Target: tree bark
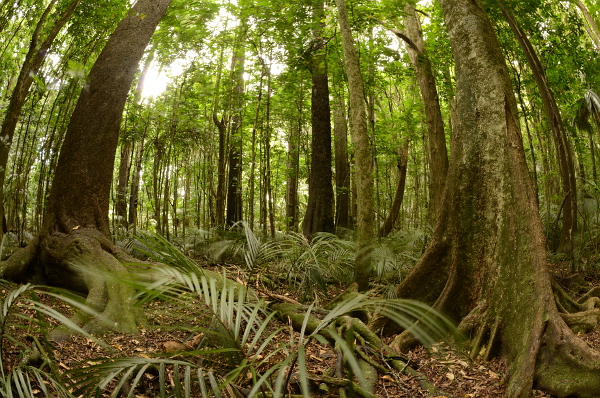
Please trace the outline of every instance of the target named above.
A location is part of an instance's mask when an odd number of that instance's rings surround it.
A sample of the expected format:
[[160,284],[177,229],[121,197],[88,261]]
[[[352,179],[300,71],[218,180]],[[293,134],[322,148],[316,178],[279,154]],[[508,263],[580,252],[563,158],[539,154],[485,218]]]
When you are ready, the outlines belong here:
[[352,130],[352,137],[355,147],[357,214],[357,255],[355,261],[355,281],[361,291],[368,289],[372,270],[371,257],[374,225],[372,159],[371,154],[371,147],[368,136],[367,117],[365,107],[363,79],[361,75],[359,59],[354,45],[345,2],[344,0],[336,0],[338,11],[338,19],[345,61],[345,67],[348,80],[351,110],[350,115]]
[[[398,297],[419,299],[433,304],[436,308],[462,322],[458,327],[472,338],[471,355],[475,357],[482,353],[488,358],[498,353],[509,363],[509,376],[506,396],[510,398],[529,398],[534,386],[558,396],[594,397],[600,387],[600,354],[588,347],[569,328],[562,318],[570,315],[559,313],[548,268],[542,226],[525,158],[515,98],[501,50],[490,21],[480,1],[464,0],[440,0],[455,60],[457,81],[456,100],[457,117],[453,137],[450,164],[442,211],[430,244],[412,272],[397,288]],[[404,333],[394,342],[397,347],[405,346]]]
[[314,50],[311,68],[312,79],[311,120],[312,130],[311,153],[311,164],[309,180],[309,193],[307,207],[302,226],[304,236],[310,239],[318,232],[334,233],[333,208],[334,204],[331,166],[332,162],[331,139],[331,115],[329,97],[328,77],[325,54],[326,49],[322,32],[324,28],[324,7],[323,0],[313,0],[313,16],[316,26],[313,32]]
[[351,228],[349,212],[350,204],[350,170],[347,151],[348,146],[347,139],[348,129],[344,101],[342,95],[335,95],[335,105],[333,109],[334,117],[334,136],[336,184],[336,202],[335,222],[337,228]]
[[226,222],[227,226],[232,226],[237,222],[242,220],[242,120],[242,114],[244,87],[245,40],[244,38],[245,30],[243,22],[238,34],[239,36],[232,62],[232,70],[233,80],[235,85],[232,100],[232,113],[230,126],[229,155],[229,169],[227,195]]
[[109,198],[123,107],[143,53],[156,27],[172,0],[139,0],[112,34],[89,74],[89,86],[82,91],[72,116],[59,157],[48,203],[48,210],[39,239],[39,251],[25,262],[22,255],[10,259],[1,265],[2,275],[27,273],[28,265],[37,257],[49,284],[87,292],[87,304],[97,309],[102,315],[92,319],[78,318],[89,331],[96,332],[108,329],[117,329],[127,332],[136,332],[140,319],[131,302],[132,292],[118,283],[102,278],[103,273],[123,274],[126,270],[119,260],[120,254],[111,241],[109,226]]

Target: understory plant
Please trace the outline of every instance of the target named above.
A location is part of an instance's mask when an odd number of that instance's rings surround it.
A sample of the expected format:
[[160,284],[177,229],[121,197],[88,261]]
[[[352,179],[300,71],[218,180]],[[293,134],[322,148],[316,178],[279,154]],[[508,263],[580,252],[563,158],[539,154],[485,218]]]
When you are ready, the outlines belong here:
[[[52,343],[46,339],[47,334],[58,325],[69,329],[74,333],[79,333],[105,347],[103,343],[85,331],[64,314],[40,300],[40,293],[49,296],[56,302],[62,301],[79,310],[91,313],[96,313],[66,291],[52,290],[29,284],[19,286],[1,281],[0,286],[3,292],[4,299],[0,300],[0,396],[8,398],[16,397],[31,398],[40,396],[51,397],[74,397],[68,387],[68,381],[60,371],[52,355]],[[10,344],[12,350],[20,350],[18,361],[9,361],[7,348]]]
[[[27,358],[9,370],[2,365],[1,394],[7,397],[61,397],[134,396],[141,394],[152,394],[159,397],[190,397],[283,396],[291,391],[309,398],[313,384],[324,380],[342,389],[368,397],[373,396],[364,365],[370,351],[399,371],[407,370],[407,363],[382,342],[355,314],[374,313],[388,318],[408,329],[425,344],[431,344],[453,328],[444,317],[423,304],[411,301],[378,299],[365,295],[351,295],[326,311],[313,305],[293,307],[258,299],[256,292],[240,283],[230,281],[224,271],[220,278],[206,271],[163,238],[146,234],[143,242],[151,258],[161,260],[163,264],[153,266],[152,272],[138,275],[133,270],[130,276],[103,275],[135,288],[138,305],[149,303],[164,305],[178,322],[171,327],[184,333],[188,337],[175,352],[153,353],[140,357],[87,358],[77,367],[62,373],[52,356],[52,343],[44,338],[51,327],[46,319],[96,340],[67,317],[39,300],[34,286],[27,285],[12,289],[2,304],[2,342],[9,340],[13,346],[19,347]],[[342,366],[340,374],[325,377],[311,374],[308,359],[309,347],[316,344],[330,347],[339,356]],[[311,250],[295,256],[297,262],[308,261],[308,252],[316,264],[332,247],[329,236],[322,236]],[[52,296],[93,315],[92,310],[65,292],[48,292]],[[14,331],[31,334],[27,344],[9,332]],[[33,317],[17,311],[18,306],[25,307],[33,313]],[[37,360],[28,359],[31,352]]]

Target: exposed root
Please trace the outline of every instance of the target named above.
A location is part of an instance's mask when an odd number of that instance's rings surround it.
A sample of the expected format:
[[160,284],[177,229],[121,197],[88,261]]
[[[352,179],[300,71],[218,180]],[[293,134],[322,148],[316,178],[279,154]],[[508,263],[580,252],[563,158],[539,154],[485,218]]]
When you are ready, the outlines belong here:
[[592,289],[578,301],[573,300],[556,281],[552,280],[552,285],[555,301],[561,317],[574,333],[587,333],[595,329],[600,321],[600,299],[598,295],[600,291],[595,288]]
[[582,340],[576,336],[560,318],[550,320],[544,334],[543,343],[537,356],[535,386],[559,397],[597,398],[600,390],[600,353],[592,349]]
[[13,281],[18,283],[24,281],[29,273],[28,271],[35,262],[39,252],[39,238],[36,238],[26,246],[18,250],[10,256],[7,260],[0,262],[0,276],[5,279]]
[[574,333],[587,333],[594,330],[597,326],[600,321],[600,309],[591,309],[586,311],[574,313],[573,314],[567,313],[561,313],[560,315],[565,322]]
[[[375,372],[388,373],[390,369],[414,377],[423,389],[434,395],[444,395],[442,391],[430,383],[424,375],[409,366],[408,360],[399,355],[394,349],[383,342],[375,332],[360,319],[346,315],[338,318],[335,323],[339,327],[336,333],[341,334],[351,330],[353,334],[352,339],[358,341],[354,351],[371,373]],[[311,315],[305,323],[306,314],[303,307],[287,303],[273,304],[272,308],[277,311],[281,319],[289,322],[295,330],[300,331],[304,325],[306,335],[315,332],[322,321],[317,316]],[[325,328],[318,332],[333,343],[330,332],[331,329]],[[337,379],[342,379],[342,368],[340,361],[336,373]],[[341,397],[345,394],[348,384],[344,384],[339,391]],[[374,359],[372,355],[368,355],[364,350],[374,353],[379,361]],[[318,310],[314,313],[323,313],[328,311]],[[336,350],[341,360],[341,350]]]

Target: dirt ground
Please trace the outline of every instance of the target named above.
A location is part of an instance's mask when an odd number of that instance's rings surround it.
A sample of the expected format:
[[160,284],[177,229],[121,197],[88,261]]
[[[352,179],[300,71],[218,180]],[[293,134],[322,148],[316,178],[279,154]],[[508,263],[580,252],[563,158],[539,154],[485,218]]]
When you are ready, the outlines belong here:
[[[111,349],[105,349],[91,339],[80,336],[74,336],[66,342],[52,345],[50,350],[60,370],[65,371],[93,364],[100,358],[113,357],[178,358],[181,354],[172,351],[196,336],[174,328],[180,318],[189,320],[199,315],[178,311],[160,301],[153,301],[146,304],[145,310],[149,320],[148,326],[135,336],[112,333],[101,337]],[[426,376],[428,381],[440,389],[439,397],[492,398],[504,396],[507,374],[505,364],[497,358],[489,362],[471,360],[465,352],[447,347],[439,346],[426,349],[422,347],[415,348],[406,355],[411,366]],[[314,343],[308,347],[307,362],[312,379],[313,397],[333,397],[340,396],[336,388],[320,383],[318,379],[336,367],[336,355],[331,347]],[[422,389],[414,376],[407,376],[391,369],[388,373],[380,375],[375,391],[376,396],[401,398],[432,397]],[[23,350],[8,339],[5,339],[2,353],[5,370],[9,370],[23,357]],[[145,389],[134,394],[138,398],[149,398],[155,396],[158,390],[158,376],[147,374],[144,381]],[[591,347],[600,348],[600,331],[597,331],[581,336]],[[55,299],[46,296],[42,293],[39,297],[41,301],[58,308],[68,314],[72,311]],[[15,285],[4,285],[1,291],[3,299],[14,289]],[[18,340],[27,345],[27,333],[20,332]],[[26,316],[36,316],[32,310],[23,309],[18,311]],[[173,375],[171,370],[166,381],[170,389],[173,385]],[[534,390],[534,397],[552,397],[542,392]],[[280,338],[289,340],[289,330]],[[598,281],[588,280],[589,285]],[[386,366],[384,361],[380,361],[381,366]]]

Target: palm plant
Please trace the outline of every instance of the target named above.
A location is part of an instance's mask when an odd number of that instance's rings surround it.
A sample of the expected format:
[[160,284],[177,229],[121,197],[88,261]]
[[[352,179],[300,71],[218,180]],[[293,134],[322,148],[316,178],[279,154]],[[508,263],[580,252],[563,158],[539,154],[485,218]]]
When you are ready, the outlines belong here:
[[[2,283],[2,289],[9,292],[0,304],[0,395],[7,398],[16,397],[32,398],[36,396],[57,397],[73,397],[50,352],[47,348],[50,344],[45,337],[50,329],[56,325],[48,323],[49,319],[102,345],[103,344],[81,328],[65,315],[41,301],[38,293],[39,287],[29,284],[16,287],[7,283]],[[71,296],[60,290],[52,292],[46,289],[45,294],[58,300],[62,300],[83,311],[93,311]],[[7,344],[11,344],[13,348],[21,350],[21,358],[19,362],[9,366],[6,348]]]
[[[206,274],[176,265],[156,269],[157,278],[154,282],[125,281],[137,289],[140,303],[156,299],[172,304],[193,314],[197,320],[199,313],[204,321],[185,327],[193,346],[183,345],[184,349],[176,353],[179,359],[151,358],[125,358],[101,360],[94,365],[69,372],[68,376],[74,382],[69,386],[80,396],[96,396],[110,385],[114,396],[122,391],[132,394],[143,378],[144,373],[151,371],[158,375],[160,396],[188,397],[200,394],[204,397],[236,396],[236,391],[242,391],[247,396],[280,396],[290,388],[291,375],[297,368],[300,392],[305,396],[310,396],[309,379],[306,357],[308,345],[317,343],[334,345],[359,383],[355,388],[366,388],[367,384],[360,362],[359,350],[353,348],[349,334],[376,350],[383,350],[384,344],[362,323],[347,314],[367,311],[385,316],[411,330],[422,341],[429,344],[446,333],[451,327],[444,317],[422,304],[404,300],[373,299],[363,295],[351,297],[339,303],[321,319],[314,319],[314,304],[306,309],[296,330],[281,325],[275,318],[284,312],[280,310],[275,311],[264,301],[250,300],[246,290],[222,283]],[[332,237],[324,236],[310,253],[314,262],[320,261],[317,247],[324,252],[335,247],[326,242]],[[161,241],[166,252],[161,254],[164,259],[179,259],[177,249]],[[172,391],[167,391],[164,383],[168,371],[172,372],[174,378]],[[307,253],[300,253],[297,258],[303,258]]]
[[239,231],[233,238],[216,242],[210,246],[208,253],[212,262],[218,263],[220,258],[228,254],[230,258],[243,259],[246,270],[252,270],[254,275],[266,275],[271,277],[282,278],[304,298],[310,298],[315,296],[317,290],[324,294],[327,290],[326,281],[335,281],[342,284],[351,284],[355,246],[353,242],[328,233],[317,233],[310,241],[299,233],[279,234],[275,240],[270,239],[262,240],[242,221],[233,226]]
[[[141,301],[154,296],[197,314],[203,314],[204,323],[186,328],[191,336],[202,336],[194,346],[177,353],[180,359],[150,358],[124,358],[99,360],[94,365],[68,372],[68,378],[74,382],[69,387],[77,395],[86,397],[99,396],[109,385],[114,397],[121,391],[131,394],[139,385],[145,373],[151,371],[158,375],[160,397],[221,396],[236,396],[236,391],[241,391],[247,396],[280,396],[290,388],[290,376],[297,368],[300,392],[305,396],[310,396],[309,377],[306,356],[308,346],[315,343],[335,345],[342,354],[348,367],[359,382],[358,388],[366,388],[367,382],[360,364],[360,357],[344,335],[355,332],[357,338],[366,332],[355,325],[349,333],[348,315],[359,311],[378,312],[409,328],[418,319],[422,324],[413,331],[423,342],[430,343],[447,332],[449,324],[427,306],[409,301],[372,299],[362,296],[353,297],[340,303],[315,325],[311,325],[314,306],[309,306],[302,318],[302,325],[296,333],[275,320],[276,314],[265,301],[253,302],[247,301],[245,292],[224,285],[219,289],[215,280],[208,277],[171,268],[163,268],[163,284],[137,284]],[[168,370],[174,375],[173,387],[170,392],[164,387]],[[377,338],[370,332],[369,338]],[[378,351],[382,347],[372,347]]]
[[[135,288],[140,305],[158,301],[169,306],[169,311],[190,314],[191,321],[174,326],[187,333],[188,338],[175,353],[160,353],[140,358],[114,357],[82,362],[81,366],[61,373],[47,348],[50,343],[43,338],[31,337],[32,348],[9,331],[24,330],[34,335],[46,336],[49,327],[48,318],[101,344],[67,317],[40,301],[34,286],[26,285],[12,290],[2,303],[0,331],[0,355],[3,359],[3,342],[8,339],[12,344],[38,356],[36,367],[26,360],[7,370],[4,359],[0,368],[0,395],[8,397],[33,397],[39,395],[57,397],[133,396],[142,391],[151,373],[156,397],[233,397],[242,394],[246,396],[283,396],[284,392],[296,389],[304,396],[310,396],[310,380],[316,377],[310,374],[307,354],[311,343],[333,346],[348,372],[334,380],[369,396],[367,379],[363,371],[366,348],[381,355],[391,355],[388,359],[398,369],[406,368],[405,362],[400,366],[396,355],[365,325],[349,314],[361,312],[378,313],[408,328],[428,345],[452,328],[445,319],[425,305],[408,301],[375,299],[362,295],[354,296],[340,302],[330,311],[317,310],[314,304],[304,309],[298,325],[293,328],[277,319],[287,317],[285,312],[251,294],[251,290],[238,284],[224,283],[225,273],[218,278],[212,273],[206,272],[167,241],[157,236],[146,235],[145,245],[155,258],[161,258],[164,264],[153,269],[153,281],[146,277],[120,278],[121,283]],[[337,242],[330,236],[322,236],[312,245],[303,242],[309,249],[287,255],[298,263],[323,263],[325,258],[335,262],[344,258],[344,250],[351,250],[351,245]],[[74,297],[60,291],[47,293],[83,311],[94,313]],[[292,242],[297,246],[300,236],[280,243],[279,250]],[[36,314],[33,318],[15,310],[24,308]],[[8,320],[11,315],[22,322]],[[313,315],[319,311],[320,319]]]

